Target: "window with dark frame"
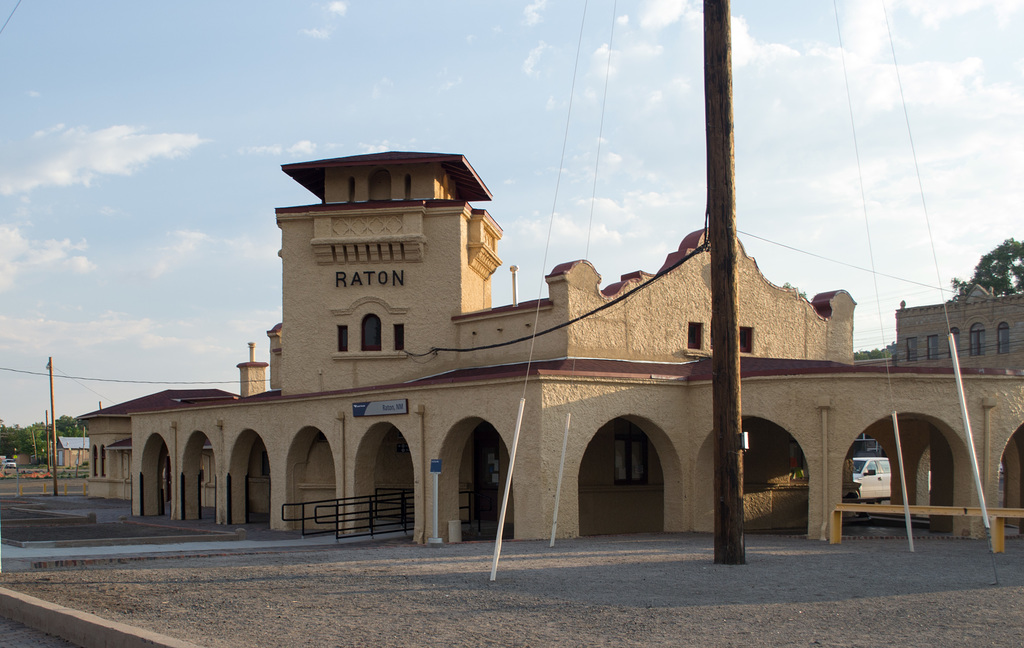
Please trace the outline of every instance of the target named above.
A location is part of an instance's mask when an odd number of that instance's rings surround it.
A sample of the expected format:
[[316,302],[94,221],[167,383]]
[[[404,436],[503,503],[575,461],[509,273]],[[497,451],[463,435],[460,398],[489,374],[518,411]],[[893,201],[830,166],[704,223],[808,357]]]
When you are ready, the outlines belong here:
[[337,325],[337,348],[339,352],[348,352],[348,329],[347,325]]
[[1009,353],[1009,326],[1007,322],[1001,322],[997,328],[997,354],[1004,354]]
[[688,325],[688,335],[687,348],[692,349],[700,349],[702,346],[702,323],[696,322],[690,322]]
[[362,325],[362,342],[361,347],[363,351],[381,351],[381,322],[379,317],[373,314],[368,314],[363,318]]
[[980,356],[985,355],[985,329],[983,325],[979,323],[974,323],[970,329],[970,356]]
[[939,358],[939,348],[938,335],[929,335],[927,338],[927,359],[931,360]]
[[643,485],[648,483],[648,440],[646,434],[637,426],[628,421],[617,419],[614,423],[614,484],[619,485]]
[[394,324],[393,330],[394,344],[394,349],[397,351],[404,350],[404,324]]
[[752,343],[753,331],[752,327],[740,327],[739,332],[739,350],[743,353],[752,353]]
[[918,358],[917,337],[908,337],[906,340],[906,357],[907,361],[916,361]]

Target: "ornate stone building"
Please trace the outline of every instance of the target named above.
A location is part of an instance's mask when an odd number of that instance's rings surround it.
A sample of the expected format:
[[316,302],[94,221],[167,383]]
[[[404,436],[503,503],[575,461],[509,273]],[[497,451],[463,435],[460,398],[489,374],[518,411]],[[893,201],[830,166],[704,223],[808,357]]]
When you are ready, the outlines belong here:
[[[260,392],[265,365],[252,361],[240,363],[242,396],[213,401],[174,399],[140,408],[110,408],[86,415],[94,443],[132,444],[128,480],[134,514],[192,518],[204,513],[227,525],[263,517],[274,528],[323,528],[343,511],[374,518],[374,499],[401,492],[401,514],[414,518],[414,539],[425,542],[433,503],[431,471],[439,468],[438,505],[442,536],[480,528],[481,517],[493,521],[503,498],[521,399],[524,403],[505,533],[536,539],[550,533],[566,426],[558,534],[712,530],[710,266],[701,231],[690,234],[658,268],[638,269],[605,286],[597,270],[585,260],[557,264],[547,276],[547,298],[492,308],[490,285],[503,232],[493,217],[470,203],[489,201],[491,194],[464,156],[429,153],[384,153],[286,165],[283,170],[315,195],[319,203],[276,210],[282,235],[283,321],[270,330],[270,391]],[[743,424],[751,443],[744,456],[747,530],[793,528],[824,538],[830,509],[842,498],[843,466],[857,437],[866,432],[895,457],[890,407],[898,409],[912,502],[970,505],[972,480],[951,371],[884,368],[852,366],[854,300],[843,290],[826,291],[809,300],[764,278],[753,259],[742,254],[739,262]],[[1020,498],[1018,431],[1024,421],[1024,378],[1019,371],[993,375],[967,369],[965,381],[971,415],[984,426],[978,450],[989,495],[996,496],[998,468],[1008,447],[1018,463],[1008,461],[1007,502]],[[318,511],[320,516],[297,523],[295,513]]]

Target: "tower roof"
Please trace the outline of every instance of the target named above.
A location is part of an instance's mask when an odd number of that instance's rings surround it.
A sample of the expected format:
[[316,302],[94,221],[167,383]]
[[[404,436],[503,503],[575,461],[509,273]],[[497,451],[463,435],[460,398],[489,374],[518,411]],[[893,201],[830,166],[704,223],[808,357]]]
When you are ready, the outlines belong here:
[[489,201],[493,196],[475,171],[463,155],[422,152],[405,152],[394,151],[351,156],[282,165],[282,170],[322,200],[325,200],[325,172],[327,168],[388,165],[392,166],[410,164],[439,163],[455,182],[456,199],[471,201]]

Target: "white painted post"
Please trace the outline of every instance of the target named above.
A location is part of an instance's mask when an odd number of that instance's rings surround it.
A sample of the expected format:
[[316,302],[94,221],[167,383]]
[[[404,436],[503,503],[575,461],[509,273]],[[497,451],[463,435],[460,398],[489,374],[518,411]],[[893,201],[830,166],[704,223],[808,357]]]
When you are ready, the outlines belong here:
[[558,514],[560,499],[560,493],[563,477],[565,456],[567,445],[567,441],[571,417],[571,412],[566,414],[560,463],[557,481],[550,541],[549,548],[554,547],[557,525]]
[[519,406],[510,456],[505,488],[503,495],[496,535],[495,547],[490,576],[490,581],[496,580],[496,573],[501,549],[502,535],[507,508],[507,504],[512,482],[512,477],[525,402],[525,398],[521,398]]
[[433,536],[428,539],[428,546],[439,547],[443,545],[443,539],[439,537],[438,524],[438,479],[441,468],[440,464],[440,460],[431,460],[431,469],[433,485],[433,512]]
[[906,483],[906,475],[904,467],[901,443],[898,425],[897,411],[893,411],[891,415],[894,431],[897,449],[897,456],[901,479],[902,494],[903,498],[905,522],[910,552],[914,552],[914,547],[912,531],[912,527]]

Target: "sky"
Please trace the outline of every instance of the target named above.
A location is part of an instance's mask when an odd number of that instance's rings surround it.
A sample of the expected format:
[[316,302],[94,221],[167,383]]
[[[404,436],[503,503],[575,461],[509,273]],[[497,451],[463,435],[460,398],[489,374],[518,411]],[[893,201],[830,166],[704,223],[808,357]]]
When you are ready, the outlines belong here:
[[[701,2],[682,0],[558,2],[543,0],[149,2],[1,0],[0,83],[0,418],[7,426],[42,421],[49,406],[48,358],[54,359],[56,415],[77,415],[168,388],[215,387],[238,392],[238,369],[255,341],[258,361],[270,360],[266,332],[281,320],[281,266],[274,208],[315,203],[317,199],[280,170],[282,164],[391,150],[464,154],[495,197],[484,207],[505,231],[498,251],[505,264],[493,277],[493,306],[511,303],[510,264],[519,266],[519,299],[547,295],[543,276],[559,263],[586,257],[609,284],[635,269],[655,272],[686,235],[702,227],[706,201]],[[940,302],[952,277],[968,278],[979,258],[1007,238],[1023,238],[1020,211],[1024,194],[1024,0],[837,0],[831,3],[732,1],[737,213],[741,244],[771,283],[794,285],[809,295],[844,288],[857,300],[853,348],[870,350],[894,341],[896,308]]]

